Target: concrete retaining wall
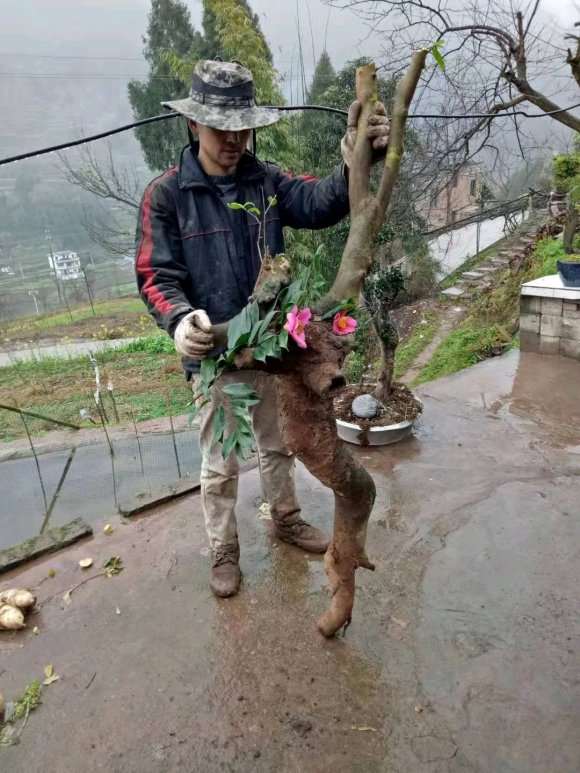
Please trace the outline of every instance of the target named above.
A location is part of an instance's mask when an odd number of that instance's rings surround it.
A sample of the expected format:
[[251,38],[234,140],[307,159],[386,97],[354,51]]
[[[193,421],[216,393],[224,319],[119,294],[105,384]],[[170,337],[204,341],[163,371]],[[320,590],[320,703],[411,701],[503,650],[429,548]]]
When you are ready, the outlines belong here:
[[558,354],[580,360],[580,288],[569,288],[563,285],[558,275],[542,278],[526,284],[522,288],[520,311],[520,347],[522,351],[530,351],[545,354]]

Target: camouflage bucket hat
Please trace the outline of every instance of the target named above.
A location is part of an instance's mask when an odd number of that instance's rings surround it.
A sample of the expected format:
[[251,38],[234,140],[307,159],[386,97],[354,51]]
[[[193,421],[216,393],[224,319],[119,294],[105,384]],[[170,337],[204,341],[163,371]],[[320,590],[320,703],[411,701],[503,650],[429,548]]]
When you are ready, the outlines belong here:
[[217,129],[235,131],[258,128],[275,124],[280,118],[280,112],[275,109],[256,106],[253,79],[250,71],[238,63],[207,60],[200,60],[194,68],[190,98],[163,102],[162,105],[206,126]]

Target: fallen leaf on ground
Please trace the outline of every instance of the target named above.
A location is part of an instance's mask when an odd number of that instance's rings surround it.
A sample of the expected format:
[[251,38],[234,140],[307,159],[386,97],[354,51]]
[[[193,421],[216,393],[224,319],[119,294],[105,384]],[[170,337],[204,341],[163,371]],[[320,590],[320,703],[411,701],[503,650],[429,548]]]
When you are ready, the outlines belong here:
[[33,634],[38,635],[40,632],[40,630],[38,626],[34,626],[34,628],[32,630]]
[[68,606],[72,603],[71,590],[68,590],[63,596],[63,602]]
[[377,729],[373,727],[369,726],[352,726],[351,729],[352,730],[363,732],[377,732]]
[[109,523],[108,523],[104,526],[103,531],[106,535],[110,535],[113,534],[114,531],[113,526]]
[[93,559],[88,557],[83,559],[79,560],[79,565],[82,569],[86,569],[90,568],[93,564]]
[[402,628],[404,629],[408,627],[408,622],[398,618],[391,616],[391,620]]
[[48,571],[48,577],[52,578],[56,576],[56,570],[52,568],[51,567]]
[[111,577],[120,574],[124,568],[122,559],[118,556],[113,556],[104,563],[103,567],[105,570],[107,577]]
[[258,514],[259,512],[258,518],[262,520],[272,520],[271,513],[271,509],[269,503],[263,502],[258,509]]
[[121,611],[119,607],[116,607],[116,611],[115,609],[117,615],[120,615],[121,613]]
[[43,682],[44,686],[48,686],[60,679],[60,677],[54,672],[54,668],[52,664],[48,664],[44,669],[45,678]]

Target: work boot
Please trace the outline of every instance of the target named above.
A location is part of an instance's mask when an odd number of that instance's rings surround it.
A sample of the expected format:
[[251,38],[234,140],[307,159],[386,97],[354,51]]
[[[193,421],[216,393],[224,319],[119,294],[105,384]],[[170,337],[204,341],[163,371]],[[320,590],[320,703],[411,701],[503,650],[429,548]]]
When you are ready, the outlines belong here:
[[241,572],[239,566],[239,546],[237,545],[224,545],[217,548],[213,551],[213,561],[211,570],[210,587],[212,591],[216,596],[224,598],[233,596],[238,593],[241,582]]
[[310,525],[301,519],[290,522],[280,521],[278,522],[274,521],[274,535],[282,541],[296,546],[308,552],[320,554],[325,553],[329,545],[330,540],[326,537],[322,531]]

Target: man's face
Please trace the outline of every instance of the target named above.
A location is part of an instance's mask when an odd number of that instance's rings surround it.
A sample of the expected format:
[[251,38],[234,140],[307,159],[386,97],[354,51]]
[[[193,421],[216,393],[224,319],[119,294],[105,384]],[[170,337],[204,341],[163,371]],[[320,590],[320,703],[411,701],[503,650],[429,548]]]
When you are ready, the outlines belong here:
[[232,172],[237,166],[247,147],[251,131],[250,129],[235,132],[215,129],[191,121],[191,127],[198,135],[200,146],[200,153],[208,160],[225,174]]

